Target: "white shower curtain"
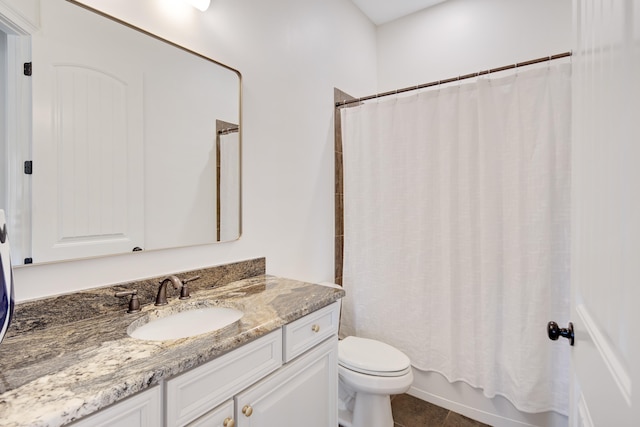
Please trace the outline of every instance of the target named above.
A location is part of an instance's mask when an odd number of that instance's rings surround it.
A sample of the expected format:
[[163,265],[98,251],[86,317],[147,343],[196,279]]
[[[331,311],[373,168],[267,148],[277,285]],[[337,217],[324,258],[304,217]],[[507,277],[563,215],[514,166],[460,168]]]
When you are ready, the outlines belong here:
[[569,313],[570,125],[570,64],[547,65],[501,78],[481,78],[477,81],[384,101],[378,100],[342,110],[344,170],[344,271],[343,334],[381,339],[404,351],[417,369],[439,372],[451,381],[464,381],[491,397],[499,394],[509,399],[521,412],[555,411],[566,415],[568,407],[568,371],[569,345],[565,342],[552,343],[546,336],[546,324],[550,319],[566,325]]
[[239,133],[237,131],[220,135],[220,178],[221,182],[220,191],[220,241],[224,242],[238,239],[240,234],[240,146]]

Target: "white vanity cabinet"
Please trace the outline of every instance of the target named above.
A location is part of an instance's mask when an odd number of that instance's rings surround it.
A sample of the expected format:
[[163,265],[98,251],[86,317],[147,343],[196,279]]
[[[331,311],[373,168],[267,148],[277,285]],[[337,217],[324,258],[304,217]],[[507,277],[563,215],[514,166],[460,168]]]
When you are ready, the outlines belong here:
[[[338,366],[337,357],[339,306],[338,301],[299,319],[268,335],[193,370],[167,381],[166,391],[167,413],[167,427],[274,427],[334,427],[338,425],[337,416]],[[274,371],[267,375],[267,370]]]
[[75,423],[74,427],[254,427],[334,427],[338,425],[337,416],[338,368],[337,358],[339,306],[336,302],[206,363]]
[[162,425],[162,395],[160,385],[139,393],[90,416],[84,418],[72,424],[75,427],[157,427]]

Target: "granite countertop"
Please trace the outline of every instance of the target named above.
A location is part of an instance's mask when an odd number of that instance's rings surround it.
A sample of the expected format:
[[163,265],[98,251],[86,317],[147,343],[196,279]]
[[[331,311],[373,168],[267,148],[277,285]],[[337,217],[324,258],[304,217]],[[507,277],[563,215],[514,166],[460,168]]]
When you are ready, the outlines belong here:
[[[122,308],[117,312],[99,313],[95,316],[60,324],[53,322],[41,328],[19,324],[20,330],[5,338],[0,347],[0,426],[62,426],[219,356],[341,298],[345,294],[342,290],[293,280],[264,275],[260,275],[208,289],[192,290],[192,299],[182,301],[172,297],[167,306],[155,307],[152,303],[143,307],[141,313],[127,314]],[[131,323],[156,311],[176,310],[183,304],[221,306],[236,308],[244,312],[244,316],[237,322],[217,331],[192,337],[166,341],[146,341],[134,339],[127,335],[127,328]],[[57,306],[56,313],[74,308]]]

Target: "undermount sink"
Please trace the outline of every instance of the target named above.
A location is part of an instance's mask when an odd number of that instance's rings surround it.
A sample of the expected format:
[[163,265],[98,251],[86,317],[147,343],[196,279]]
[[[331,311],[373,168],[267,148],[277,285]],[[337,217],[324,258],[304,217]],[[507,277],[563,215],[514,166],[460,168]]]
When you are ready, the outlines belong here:
[[131,337],[144,340],[148,340],[163,341],[194,336],[217,330],[232,324],[237,321],[243,316],[243,312],[232,308],[222,307],[205,307],[187,310],[154,319],[140,326],[136,326],[137,321],[129,327],[128,333]]

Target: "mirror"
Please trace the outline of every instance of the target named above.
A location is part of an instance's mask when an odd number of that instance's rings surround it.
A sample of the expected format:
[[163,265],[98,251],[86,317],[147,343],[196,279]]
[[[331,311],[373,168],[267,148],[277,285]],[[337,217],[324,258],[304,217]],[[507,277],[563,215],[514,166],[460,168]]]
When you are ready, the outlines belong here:
[[37,263],[222,242],[238,239],[241,231],[241,181],[240,73],[231,68],[70,0],[48,0],[41,3],[41,30],[32,36],[33,77],[33,162],[31,216],[31,249],[21,248],[19,261],[28,257]]
[[239,174],[236,169],[236,165],[240,162],[239,125],[218,120],[216,124],[217,133],[216,146],[217,172],[216,181],[217,185],[216,216],[217,220],[216,241],[221,242],[232,240],[240,228],[238,207],[240,206],[240,187]]

